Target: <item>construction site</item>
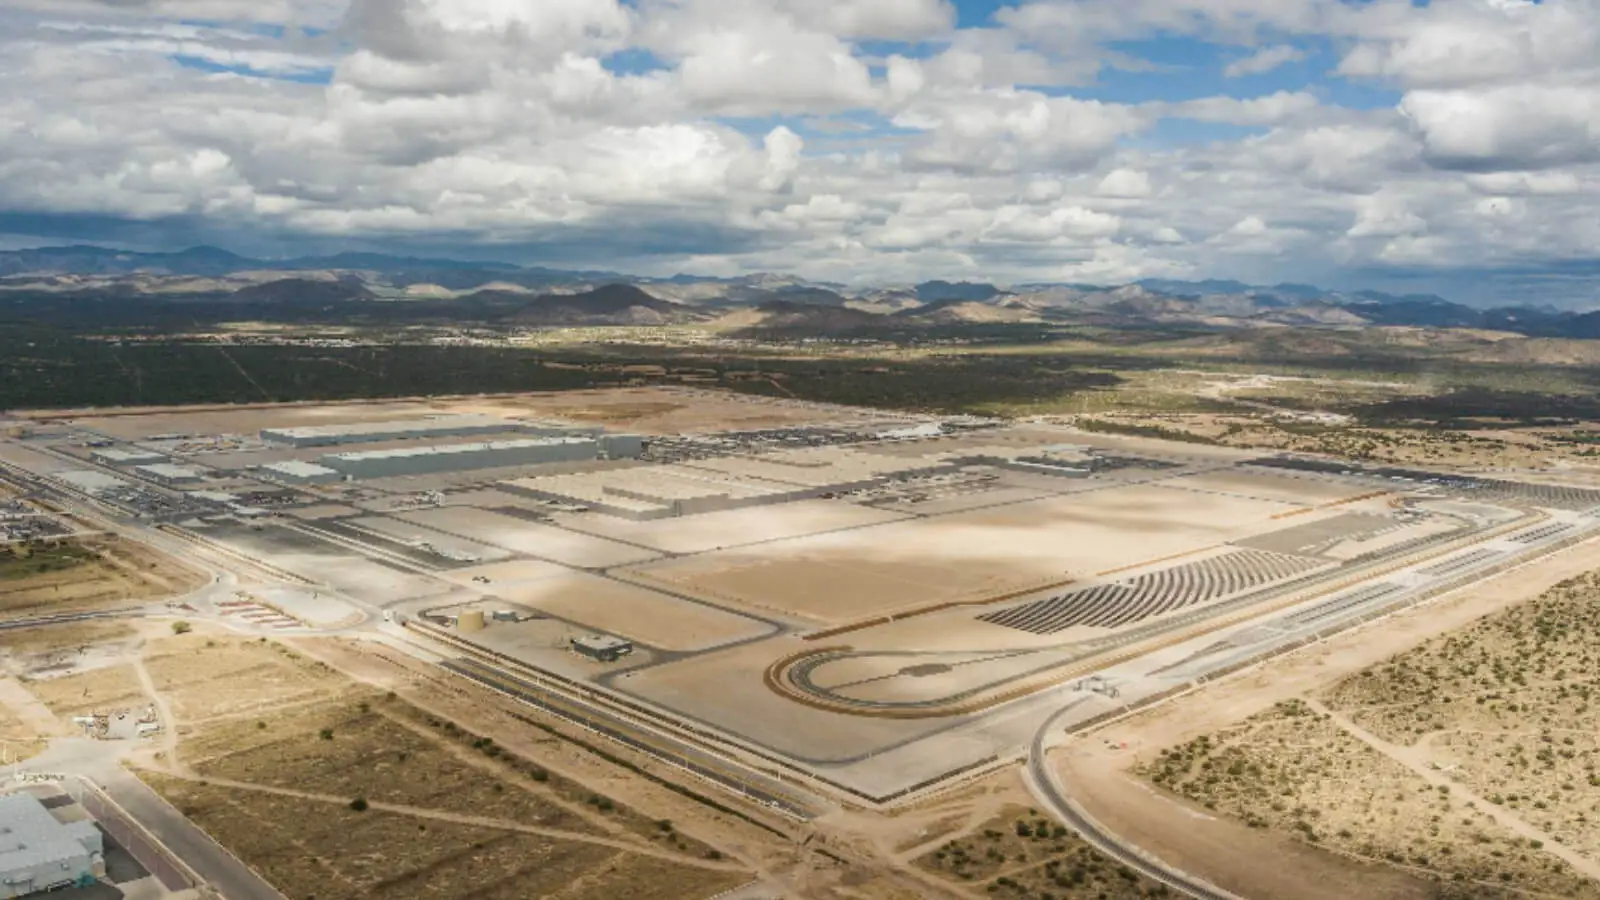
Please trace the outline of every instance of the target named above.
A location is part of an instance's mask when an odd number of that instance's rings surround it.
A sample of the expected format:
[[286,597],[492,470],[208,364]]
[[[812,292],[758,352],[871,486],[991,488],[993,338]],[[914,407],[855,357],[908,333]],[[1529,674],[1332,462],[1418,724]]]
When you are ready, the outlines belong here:
[[[599,392],[581,412],[575,394],[377,403],[35,415],[0,443],[0,467],[17,504],[135,538],[228,575],[202,588],[191,574],[167,614],[221,629],[293,639],[374,640],[438,674],[570,724],[784,821],[811,822],[839,808],[891,809],[1006,770],[1053,742],[1600,535],[1600,490],[1085,432],[1065,424],[912,415],[674,389]],[[52,672],[27,668],[41,703],[99,740],[115,731],[137,741],[164,727],[144,677],[87,653]],[[336,733],[412,721],[396,712],[351,711],[372,697],[339,690],[324,713]],[[168,787],[223,816],[192,775],[264,783],[219,755]]]

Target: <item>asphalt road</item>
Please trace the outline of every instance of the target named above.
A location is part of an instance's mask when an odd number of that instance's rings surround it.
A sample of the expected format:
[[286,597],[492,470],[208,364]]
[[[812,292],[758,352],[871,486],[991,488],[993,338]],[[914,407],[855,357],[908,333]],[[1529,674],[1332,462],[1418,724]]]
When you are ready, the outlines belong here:
[[177,857],[227,900],[287,900],[282,894],[227,851],[136,777],[122,768],[117,757],[119,749],[115,743],[76,739],[56,740],[47,751],[28,762],[26,769],[37,772],[61,773],[83,778],[98,786],[153,836],[168,852]]
[[1057,712],[1036,733],[1031,744],[1026,771],[1033,794],[1054,816],[1073,830],[1098,851],[1144,876],[1184,895],[1199,900],[1243,900],[1196,877],[1170,867],[1126,843],[1102,826],[1071,800],[1048,764],[1046,741],[1059,720],[1085,700],[1076,700]]
[[227,900],[287,900],[282,894],[217,843],[135,777],[119,769],[100,783],[105,792],[127,811],[171,853],[181,859]]

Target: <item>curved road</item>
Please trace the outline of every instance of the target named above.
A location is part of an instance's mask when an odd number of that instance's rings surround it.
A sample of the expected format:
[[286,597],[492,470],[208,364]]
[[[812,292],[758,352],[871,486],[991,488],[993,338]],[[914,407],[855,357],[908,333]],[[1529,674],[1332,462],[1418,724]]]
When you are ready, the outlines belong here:
[[1199,900],[1243,900],[1237,896],[1165,864],[1111,833],[1071,799],[1048,764],[1046,740],[1059,720],[1089,698],[1084,698],[1068,704],[1049,718],[1036,733],[1032,741],[1025,771],[1031,790],[1042,805],[1098,851],[1144,876],[1184,895]]

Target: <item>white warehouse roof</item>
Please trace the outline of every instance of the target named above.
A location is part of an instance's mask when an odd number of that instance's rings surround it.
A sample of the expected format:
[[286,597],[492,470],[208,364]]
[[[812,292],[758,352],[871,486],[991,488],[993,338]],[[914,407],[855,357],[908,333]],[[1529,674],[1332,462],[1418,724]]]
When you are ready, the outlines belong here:
[[396,448],[380,450],[346,452],[327,455],[324,459],[345,462],[406,458],[420,456],[433,456],[478,453],[491,451],[578,444],[594,444],[593,438],[561,437],[537,438],[492,442],[483,442]]
[[204,474],[200,469],[189,466],[162,463],[135,467],[135,471],[147,475],[162,479],[177,481],[190,481],[203,479]]
[[21,872],[44,865],[64,864],[89,852],[100,852],[103,848],[102,840],[92,822],[86,821],[65,825],[58,821],[35,796],[27,794],[0,795],[0,873]]
[[519,423],[491,416],[460,415],[456,416],[442,416],[410,420],[373,421],[327,425],[266,429],[263,434],[293,439],[356,437],[375,434],[384,435],[415,432],[421,434],[467,428],[479,429],[494,428],[510,431],[518,429]]
[[93,493],[127,487],[128,482],[95,470],[73,470],[54,474],[54,478],[82,491]]
[[306,461],[291,460],[271,463],[262,466],[263,470],[287,476],[301,478],[338,477],[340,473],[327,467]]
[[167,459],[163,454],[139,449],[125,449],[112,448],[93,451],[91,456],[116,463],[136,463],[157,462]]

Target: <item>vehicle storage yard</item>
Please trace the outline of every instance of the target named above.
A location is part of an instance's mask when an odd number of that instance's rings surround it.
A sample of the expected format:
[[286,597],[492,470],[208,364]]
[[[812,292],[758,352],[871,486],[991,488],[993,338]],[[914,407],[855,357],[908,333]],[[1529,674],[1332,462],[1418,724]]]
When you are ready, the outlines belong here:
[[[842,800],[877,804],[1020,755],[1039,726],[1068,705],[1064,726],[1091,721],[1569,544],[1600,529],[1600,492],[1086,433],[1062,426],[925,418],[673,388],[499,398],[41,417],[3,446],[6,478],[19,494],[77,507],[238,569],[240,589],[200,591],[188,601],[194,615],[273,622],[292,631],[397,634],[512,693],[571,691],[612,729],[661,756],[709,754],[720,777],[767,785],[799,811]],[[336,455],[381,461],[379,469],[344,467],[336,480],[286,482],[280,462],[342,463]],[[114,460],[154,455],[200,472],[198,483],[173,484]],[[578,651],[609,642],[617,651],[601,660]],[[802,772],[806,786],[776,789]]]

